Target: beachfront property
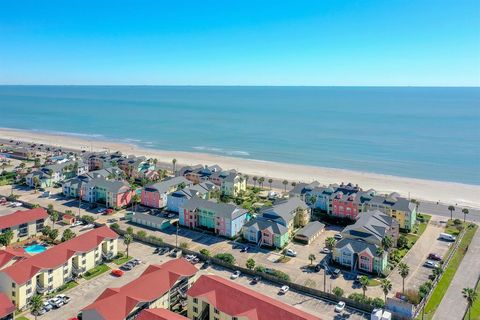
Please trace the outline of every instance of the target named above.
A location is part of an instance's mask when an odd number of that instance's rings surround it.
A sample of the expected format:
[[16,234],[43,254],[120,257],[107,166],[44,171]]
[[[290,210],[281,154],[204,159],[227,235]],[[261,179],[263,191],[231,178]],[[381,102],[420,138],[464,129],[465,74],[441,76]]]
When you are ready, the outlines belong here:
[[81,186],[96,178],[102,178],[110,180],[120,180],[124,176],[124,172],[117,167],[108,167],[110,168],[101,169],[82,174],[74,178],[68,180],[62,183],[62,192],[64,196],[69,197],[78,198],[82,189]]
[[138,179],[145,178],[146,172],[150,172],[155,170],[155,165],[151,159],[148,159],[144,156],[140,156],[130,155],[128,156],[119,158],[116,162],[119,168],[125,172],[127,176],[134,179]]
[[179,211],[179,224],[186,227],[193,228],[198,228],[210,230],[218,235],[230,238],[235,237],[241,230],[247,219],[248,210],[237,207],[236,205],[224,203],[219,203],[194,197],[182,204]]
[[[108,288],[92,303],[81,310],[83,320],[116,320],[133,319],[145,310],[161,308],[167,310],[175,308],[180,303],[180,296],[186,293],[195,281],[198,269],[185,259],[180,258],[157,265],[150,265],[139,277],[119,288]],[[145,318],[150,320],[155,318]]]
[[317,320],[321,319],[299,309],[269,297],[236,283],[215,275],[202,275],[187,292],[187,301],[188,309],[187,314],[189,319],[230,320],[254,319],[259,320],[284,319],[293,320]]
[[5,293],[0,293],[0,320],[13,320],[14,318],[16,309],[15,306]]
[[208,180],[212,182],[216,185],[220,187],[220,191],[222,195],[237,197],[241,192],[245,192],[247,188],[246,180],[242,175],[235,170],[230,170],[226,171],[218,171],[211,174]]
[[113,208],[117,209],[126,206],[130,203],[132,195],[134,191],[132,191],[129,183],[125,181],[111,180],[101,177],[90,179],[87,183],[81,185],[82,200],[91,203],[96,203],[104,205],[109,208]]
[[103,152],[94,152],[88,153],[83,156],[85,161],[88,165],[90,171],[93,171],[112,167],[117,166],[118,161],[123,157],[122,153],[118,151],[113,153],[105,151]]
[[342,232],[343,239],[337,242],[333,251],[333,260],[339,264],[348,267],[352,270],[358,270],[370,273],[375,273],[379,274],[384,272],[388,263],[388,252],[384,252],[382,248],[382,242],[385,237],[390,237],[395,247],[399,234],[399,225],[397,221],[383,212],[377,210],[364,212],[360,218],[355,223],[344,228]]
[[135,212],[137,213],[129,214],[125,218],[135,224],[146,227],[151,229],[162,230],[166,229],[171,226],[170,221],[170,220],[165,218],[145,213]]
[[155,208],[162,208],[167,206],[167,196],[175,191],[183,189],[186,187],[190,187],[193,186],[193,183],[182,176],[177,177],[169,178],[165,180],[148,186],[143,188],[141,194],[141,204],[148,207]]
[[173,192],[167,195],[167,210],[169,211],[178,213],[180,208],[185,202],[193,197],[195,197],[207,200],[210,199],[211,193],[216,190],[218,190],[217,186],[211,182],[203,182],[198,184],[181,189]]
[[51,187],[55,183],[63,181],[88,172],[88,165],[81,160],[74,160],[61,163],[57,163],[45,166],[26,175],[26,184],[32,188],[37,187]]
[[5,293],[15,304],[18,309],[25,309],[32,297],[37,294],[43,294],[51,292],[70,281],[74,276],[79,275],[92,268],[102,263],[104,258],[111,258],[117,256],[117,243],[118,235],[106,226],[91,230],[65,242],[59,244],[45,251],[29,257],[20,260],[14,264],[0,270],[0,291]]
[[176,176],[183,176],[194,184],[198,184],[199,183],[208,181],[211,176],[215,173],[222,171],[222,168],[217,165],[209,166],[205,166],[198,164],[200,165],[182,167],[181,169],[176,172]]
[[245,240],[256,243],[259,246],[265,245],[279,248],[283,248],[290,240],[294,236],[295,229],[304,227],[309,223],[311,218],[310,209],[303,200],[297,197],[293,197],[286,200],[282,200],[275,202],[271,207],[262,208],[257,216],[246,223],[242,230],[242,233]]
[[400,228],[405,230],[409,232],[413,231],[416,221],[417,213],[416,209],[416,205],[406,198],[400,196],[396,193],[390,193],[392,194],[380,196],[380,195],[372,197],[372,199],[366,203],[366,208],[369,210],[378,210],[383,212],[387,214],[398,221]]
[[19,210],[7,215],[0,216],[0,229],[2,234],[8,231],[12,231],[12,237],[11,242],[23,241],[31,237],[36,236],[41,233],[49,216],[47,212],[42,208],[35,208],[28,210]]

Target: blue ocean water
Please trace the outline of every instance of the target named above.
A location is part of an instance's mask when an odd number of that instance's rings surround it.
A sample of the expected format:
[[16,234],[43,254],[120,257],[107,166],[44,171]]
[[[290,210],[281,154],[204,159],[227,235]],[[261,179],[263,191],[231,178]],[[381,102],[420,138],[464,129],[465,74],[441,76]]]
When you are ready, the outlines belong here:
[[480,88],[304,87],[250,87],[128,86],[0,86],[0,127],[60,132],[83,135],[95,139],[110,139],[134,143],[149,148],[202,152],[248,158],[337,168],[480,185]]

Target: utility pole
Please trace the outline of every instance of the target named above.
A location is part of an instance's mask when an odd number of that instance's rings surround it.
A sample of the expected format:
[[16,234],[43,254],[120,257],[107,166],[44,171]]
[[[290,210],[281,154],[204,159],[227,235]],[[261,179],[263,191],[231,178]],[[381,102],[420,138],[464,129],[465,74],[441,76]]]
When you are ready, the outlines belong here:
[[176,241],[175,239],[176,245],[175,245],[177,249],[178,247],[178,239],[179,227],[179,223],[177,220],[176,229]]

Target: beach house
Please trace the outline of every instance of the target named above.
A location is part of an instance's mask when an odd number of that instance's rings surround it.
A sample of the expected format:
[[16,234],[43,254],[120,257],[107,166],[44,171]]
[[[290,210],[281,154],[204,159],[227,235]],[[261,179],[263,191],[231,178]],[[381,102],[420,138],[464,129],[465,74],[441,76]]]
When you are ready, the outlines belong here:
[[231,238],[237,235],[241,230],[247,218],[247,210],[237,207],[236,205],[224,203],[219,203],[194,197],[182,204],[179,211],[179,221],[180,225],[192,228],[200,228],[210,230],[218,235]]
[[399,226],[397,221],[386,214],[378,211],[365,211],[355,223],[344,228],[342,232],[343,239],[337,242],[333,251],[333,260],[339,264],[348,267],[352,270],[358,270],[371,273],[383,273],[388,264],[388,253],[382,249],[382,242],[385,237],[390,237],[395,247],[399,234]]
[[176,174],[178,176],[183,176],[195,184],[208,181],[213,174],[222,171],[222,168],[217,165],[208,166],[204,166],[199,164],[200,165],[182,167]]
[[396,193],[392,193],[388,195],[379,195],[375,196],[365,204],[368,210],[379,210],[387,214],[398,221],[400,228],[405,230],[409,232],[413,231],[416,221],[417,214],[416,209],[416,205],[406,198],[402,197]]
[[15,304],[17,308],[22,310],[28,307],[28,303],[33,296],[37,294],[43,294],[51,292],[69,282],[73,277],[93,268],[102,263],[104,258],[111,258],[117,255],[117,243],[118,235],[106,226],[104,226],[87,232],[35,255],[20,260],[14,264],[0,270],[0,291],[6,294]]
[[81,185],[82,200],[91,203],[96,203],[104,205],[107,207],[117,209],[126,206],[130,203],[133,192],[128,182],[116,180],[109,180],[102,177],[90,179],[87,183]]
[[144,177],[146,172],[150,171],[155,170],[155,165],[152,159],[148,159],[144,156],[129,155],[129,156],[118,159],[117,162],[118,167],[125,172],[128,177],[135,179],[140,179]]
[[[114,320],[135,319],[138,315],[146,310],[159,308],[167,310],[176,308],[180,301],[180,297],[185,294],[192,285],[196,279],[197,269],[187,260],[182,258],[173,260],[158,265],[149,265],[141,275],[132,281],[118,288],[106,288],[95,301],[89,305],[83,308],[81,312],[83,320]],[[156,318],[145,318],[150,320]],[[176,319],[170,317],[166,319]]]
[[193,185],[193,183],[182,176],[177,177],[169,178],[165,180],[148,186],[143,188],[141,194],[141,204],[148,207],[155,208],[164,208],[167,204],[167,196],[173,192],[179,190],[189,187]]
[[110,168],[101,169],[82,174],[74,178],[67,180],[62,183],[62,192],[64,196],[69,197],[78,198],[81,190],[81,186],[96,178],[103,178],[109,180],[120,180],[124,175],[123,171],[116,167],[108,167]]
[[81,160],[70,161],[61,163],[57,163],[45,166],[26,175],[26,184],[32,188],[37,187],[51,187],[55,183],[63,181],[88,172],[88,165]]
[[181,189],[173,192],[167,195],[167,210],[178,213],[180,208],[185,202],[193,197],[209,200],[212,191],[218,190],[218,186],[217,186],[211,182],[203,182],[198,184]]
[[216,275],[202,275],[187,292],[187,302],[188,308],[187,315],[189,319],[230,320],[241,320],[245,319],[266,320],[278,319],[293,320],[320,320],[320,318],[316,317],[290,305],[284,303],[241,285]]
[[118,165],[118,161],[123,158],[123,154],[119,151],[112,153],[105,151],[103,152],[94,152],[88,153],[83,156],[84,160],[88,165],[90,171],[98,170],[116,166]]
[[48,220],[48,213],[42,208],[35,208],[28,210],[19,210],[6,215],[0,216],[0,230],[2,234],[11,231],[12,235],[11,243],[28,239],[30,237],[40,234]]
[[357,185],[354,185],[350,183],[346,184],[342,183],[330,197],[331,201],[329,210],[329,214],[335,217],[342,218],[347,218],[351,220],[357,220],[361,214],[361,213],[365,211],[365,203],[372,199],[376,192],[372,189],[364,191]]
[[238,196],[239,192],[246,191],[246,179],[239,173],[235,170],[229,170],[227,171],[218,171],[211,174],[208,180],[212,182],[216,185],[220,187],[221,194],[229,196]]

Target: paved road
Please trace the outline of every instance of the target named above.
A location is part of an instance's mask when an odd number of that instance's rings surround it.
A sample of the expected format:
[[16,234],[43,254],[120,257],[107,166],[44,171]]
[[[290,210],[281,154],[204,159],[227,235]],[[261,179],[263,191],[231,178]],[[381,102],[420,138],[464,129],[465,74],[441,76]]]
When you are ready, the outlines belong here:
[[[449,204],[436,203],[434,202],[420,201],[419,212],[445,217],[449,219],[450,217],[450,212],[448,209]],[[480,210],[476,209],[469,208],[469,213],[466,218],[466,220],[475,222],[480,224]],[[453,219],[457,218],[463,220],[464,216],[462,212],[461,212],[463,207],[455,206],[455,210],[453,213]]]
[[480,275],[479,258],[480,254],[480,234],[477,230],[467,252],[458,269],[453,280],[450,285],[441,303],[434,316],[433,320],[442,320],[461,319],[461,318],[466,310],[467,306],[466,300],[461,295],[462,289],[466,287],[474,287],[478,278]]

